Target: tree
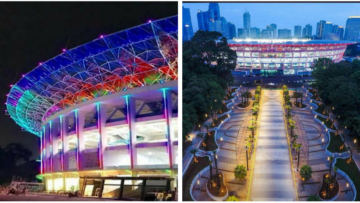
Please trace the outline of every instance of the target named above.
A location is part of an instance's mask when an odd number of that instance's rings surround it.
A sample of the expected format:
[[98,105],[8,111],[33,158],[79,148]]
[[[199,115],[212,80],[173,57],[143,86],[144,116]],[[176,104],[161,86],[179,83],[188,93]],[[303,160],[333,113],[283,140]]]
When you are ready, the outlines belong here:
[[229,197],[225,200],[228,201],[240,201],[238,200],[240,199],[235,196],[227,196]]
[[257,118],[259,110],[259,106],[257,105],[256,104],[253,108],[253,113]]
[[307,201],[323,201],[318,197],[320,196],[314,195],[310,195],[307,199]]
[[197,163],[198,161],[196,157],[196,152],[197,154],[198,150],[197,148],[193,148],[189,151],[192,155],[193,153],[194,158],[194,162]]
[[334,178],[334,182],[335,182],[338,169],[339,168],[335,167],[333,169],[334,173],[333,180]]
[[287,116],[289,119],[290,112],[292,108],[290,107],[292,106],[286,105],[285,109],[287,110]]
[[293,130],[295,127],[296,121],[290,118],[289,117],[288,122],[290,126],[291,132],[291,136],[293,136]]
[[303,165],[302,167],[301,165],[300,172],[301,177],[305,179],[306,180],[310,179],[312,176],[312,174],[313,172],[311,167],[307,165]]
[[247,175],[247,170],[245,166],[243,165],[240,165],[236,166],[234,173],[235,178],[239,180],[243,180]]

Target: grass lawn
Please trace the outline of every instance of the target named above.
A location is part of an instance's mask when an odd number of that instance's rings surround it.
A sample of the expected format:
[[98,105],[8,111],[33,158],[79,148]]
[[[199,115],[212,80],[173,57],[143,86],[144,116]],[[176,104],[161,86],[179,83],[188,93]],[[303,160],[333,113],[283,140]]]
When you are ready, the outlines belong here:
[[183,177],[183,200],[186,201],[193,201],[190,195],[190,189],[191,183],[197,174],[203,169],[209,165],[209,161],[208,157],[197,157],[198,161],[198,163],[196,163],[192,162],[189,166],[188,170],[186,172]]
[[332,126],[332,122],[330,118],[329,118],[327,122],[326,119],[320,116],[317,116],[317,120],[318,118],[321,122],[322,120],[326,126],[331,129],[336,130],[335,125]]
[[[343,146],[344,145],[344,141],[341,139],[341,135],[338,134],[337,137],[334,132],[330,132],[330,142],[328,148],[327,148],[330,152],[335,153],[342,153],[347,151],[346,146]],[[342,145],[343,147],[341,150],[340,148]]]
[[315,104],[319,107],[315,110],[317,113],[321,113],[320,114],[328,116],[328,114],[325,110],[325,114],[323,114],[325,107],[324,103],[323,105],[322,103],[321,105]]
[[337,159],[335,166],[337,167],[347,174],[353,182],[355,186],[357,192],[357,196],[355,201],[360,201],[360,193],[359,195],[360,189],[360,173],[359,169],[353,160],[350,164],[347,163],[347,159]]

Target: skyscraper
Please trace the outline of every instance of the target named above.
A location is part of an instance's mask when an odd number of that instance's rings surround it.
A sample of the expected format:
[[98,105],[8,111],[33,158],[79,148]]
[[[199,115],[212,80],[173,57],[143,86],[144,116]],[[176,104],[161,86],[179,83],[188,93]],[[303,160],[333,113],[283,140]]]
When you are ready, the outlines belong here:
[[296,25],[294,28],[294,37],[299,38],[301,38],[301,26],[300,25]]
[[288,29],[284,28],[286,29],[278,29],[278,37],[279,39],[283,39],[290,38],[291,36],[291,31],[292,30]]
[[228,23],[225,17],[220,17],[221,24],[221,28],[220,32],[222,33],[223,37],[228,38],[229,38],[229,30]]
[[344,27],[343,26],[339,26],[338,28],[339,40],[343,40],[344,38]]
[[250,32],[251,38],[255,39],[259,38],[260,33],[260,29],[255,27],[254,27],[250,29]]
[[250,26],[251,28],[250,20],[250,16],[249,12],[245,12],[243,15],[243,22],[244,28],[245,38],[249,38],[251,37],[250,34]]
[[344,38],[345,40],[354,41],[358,41],[360,40],[359,35],[360,37],[360,16],[349,16],[346,23],[345,34]]
[[321,39],[323,38],[324,27],[325,27],[326,22],[325,20],[321,20],[321,21],[317,23],[316,34],[316,38]]
[[324,30],[322,35],[322,39],[330,39],[331,33],[333,33],[333,26],[332,22],[326,22],[324,26]]
[[312,26],[309,24],[308,24],[303,28],[305,29],[305,33],[303,33],[303,36],[307,38],[311,38],[312,36]]
[[245,12],[243,15],[243,19],[244,29],[250,29],[251,25],[250,20],[250,16],[249,12]]
[[204,12],[200,10],[198,10],[197,17],[198,24],[199,30],[205,30],[203,31],[209,30],[209,13],[208,11]]
[[245,38],[244,33],[244,28],[238,28],[238,38],[242,39]]
[[236,37],[236,28],[234,24],[230,22],[228,22],[229,35],[229,39],[232,39]]
[[271,31],[273,31],[273,39],[276,39],[277,37],[277,25],[273,23],[271,25],[270,23],[270,27],[269,25]]
[[193,31],[191,19],[190,13],[190,9],[188,8],[184,8],[183,6],[183,41],[187,41],[191,39],[193,36]]
[[209,3],[208,11],[209,9],[209,11],[212,10],[214,15],[214,18],[213,18],[216,22],[216,20],[220,20],[220,9],[218,3]]
[[302,38],[305,38],[306,30],[305,26],[302,30]]

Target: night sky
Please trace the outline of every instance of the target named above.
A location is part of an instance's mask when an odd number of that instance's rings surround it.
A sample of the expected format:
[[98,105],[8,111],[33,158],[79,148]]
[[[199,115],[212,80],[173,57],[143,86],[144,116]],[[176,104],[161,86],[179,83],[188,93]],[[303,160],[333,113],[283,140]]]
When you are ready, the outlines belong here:
[[69,49],[93,40],[103,34],[108,34],[122,30],[145,23],[150,19],[154,20],[175,15],[177,15],[177,2],[107,2],[14,2],[0,2],[0,95],[1,101],[0,118],[0,146],[4,147],[8,144],[14,142],[19,142],[32,151],[35,159],[39,156],[39,138],[31,133],[21,131],[21,129],[9,116],[5,115],[5,108],[6,95],[10,90],[9,85],[17,82],[21,77],[21,75],[30,71],[37,66],[39,62],[45,61],[61,53],[62,48]]
[[[266,29],[266,25],[273,23],[277,24],[277,28],[280,29],[286,28],[291,30],[292,37],[294,34],[294,25],[301,25],[303,27],[309,23],[312,27],[312,34],[316,34],[316,25],[320,20],[324,20],[340,26],[346,27],[346,21],[349,16],[360,15],[360,3],[219,3],[220,11],[220,15],[224,17],[229,21],[235,24],[236,28],[243,28],[243,15],[245,10],[249,12],[251,17],[251,27],[256,27],[261,29]],[[198,31],[197,12],[198,10],[207,11],[209,3],[185,3],[182,5],[186,8],[190,8],[191,18],[194,32]]]

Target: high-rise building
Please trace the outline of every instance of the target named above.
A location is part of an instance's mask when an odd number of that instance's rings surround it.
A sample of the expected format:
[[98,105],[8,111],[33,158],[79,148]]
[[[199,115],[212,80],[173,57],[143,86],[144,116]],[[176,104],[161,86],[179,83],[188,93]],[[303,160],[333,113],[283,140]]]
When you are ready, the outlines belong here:
[[218,3],[209,3],[208,11],[209,9],[209,11],[212,10],[213,12],[213,18],[216,22],[216,20],[220,20],[220,9]]
[[238,38],[242,39],[245,38],[244,33],[244,28],[238,28]]
[[344,39],[347,40],[356,41],[360,41],[360,16],[350,16],[347,20],[346,24],[345,33]]
[[209,17],[209,13],[208,11],[204,12],[200,10],[198,10],[197,17],[199,30],[205,30],[203,31],[209,30],[209,21],[210,21]]
[[308,24],[304,27],[305,31],[303,34],[303,37],[310,38],[312,37],[312,26],[309,24]]
[[271,30],[267,29],[263,29],[261,33],[261,38],[266,39],[274,39],[275,32]]
[[291,38],[291,31],[292,30],[288,29],[284,28],[286,29],[278,29],[278,39],[284,39]]
[[338,28],[339,40],[343,40],[344,38],[344,30],[343,26],[339,26]]
[[229,35],[229,39],[231,39],[236,38],[236,27],[233,23],[229,22],[228,23]]
[[221,28],[220,32],[222,33],[223,37],[228,38],[229,38],[229,30],[228,23],[225,17],[220,17],[221,24]]
[[271,31],[273,31],[273,39],[276,39],[277,37],[277,25],[273,23],[271,25],[270,23],[270,27],[269,25]]
[[250,29],[250,34],[252,39],[256,39],[259,38],[260,34],[260,29],[255,27],[254,27]]
[[316,34],[316,38],[321,39],[323,38],[324,27],[325,27],[326,22],[325,20],[321,20],[321,21],[317,23]]
[[328,39],[332,38],[329,36],[333,35],[330,33],[333,33],[333,26],[332,22],[326,22],[324,26],[324,30],[322,35],[322,39]]
[[190,9],[188,8],[183,7],[183,41],[187,41],[192,39],[191,38],[193,37],[193,29],[191,19],[190,13]]
[[250,16],[249,12],[245,12],[243,15],[243,21],[244,29],[250,29],[251,27]]
[[299,38],[301,38],[301,30],[302,32],[301,27],[300,25],[296,25],[294,28],[294,37]]
[[306,30],[305,26],[302,30],[302,38],[305,38]]

